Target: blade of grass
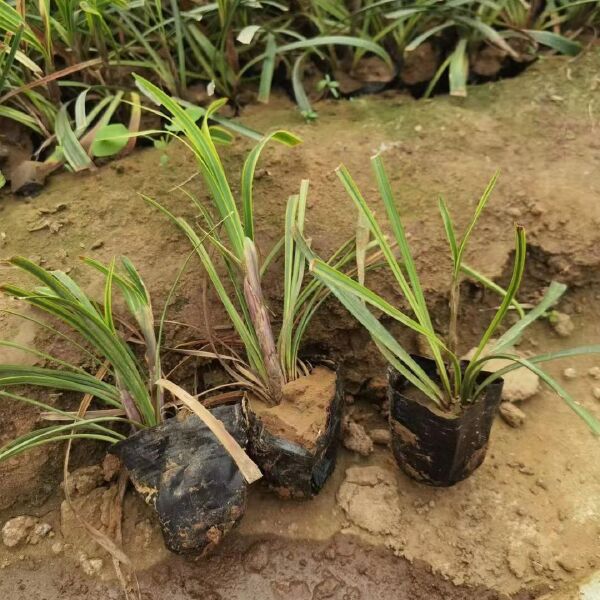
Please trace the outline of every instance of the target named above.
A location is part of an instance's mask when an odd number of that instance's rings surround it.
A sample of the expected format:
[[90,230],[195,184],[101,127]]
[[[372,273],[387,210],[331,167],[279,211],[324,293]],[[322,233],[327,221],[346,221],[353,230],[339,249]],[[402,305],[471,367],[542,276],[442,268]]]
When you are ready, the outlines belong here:
[[258,101],[264,103],[268,103],[269,100],[273,76],[275,67],[275,58],[277,47],[274,35],[270,33],[267,36],[267,40],[266,49],[262,65],[262,69],[260,79],[258,97]]
[[253,217],[254,213],[253,196],[253,185],[256,167],[261,154],[266,145],[271,141],[276,141],[288,147],[292,147],[301,143],[301,139],[290,132],[285,130],[277,130],[270,133],[263,138],[260,143],[256,145],[248,155],[243,166],[241,181],[241,193],[244,234],[249,239],[254,240],[254,230]]
[[55,126],[56,135],[65,157],[67,161],[75,172],[87,169],[94,165],[91,160],[80,143],[70,125],[66,106],[62,105],[57,115]]

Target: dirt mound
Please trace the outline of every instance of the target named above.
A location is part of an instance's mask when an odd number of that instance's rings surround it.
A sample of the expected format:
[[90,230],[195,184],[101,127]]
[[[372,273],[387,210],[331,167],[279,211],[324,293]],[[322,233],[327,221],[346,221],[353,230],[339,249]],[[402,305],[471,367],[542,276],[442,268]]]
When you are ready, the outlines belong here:
[[270,433],[297,443],[308,449],[313,449],[318,438],[326,428],[329,407],[335,394],[336,384],[336,372],[318,365],[308,374],[284,385],[282,402],[275,406],[269,406],[255,397],[250,397],[250,409],[260,417],[262,422]]

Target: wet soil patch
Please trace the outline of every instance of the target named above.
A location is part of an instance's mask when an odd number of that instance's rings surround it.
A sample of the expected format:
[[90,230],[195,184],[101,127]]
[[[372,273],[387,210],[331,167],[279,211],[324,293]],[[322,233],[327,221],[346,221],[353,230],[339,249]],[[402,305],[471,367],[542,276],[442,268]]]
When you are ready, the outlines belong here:
[[[209,557],[193,561],[176,558],[156,565],[150,570],[139,574],[143,600],[183,599],[214,600],[247,600],[252,597],[268,600],[416,600],[505,600],[507,596],[479,587],[455,586],[432,573],[426,565],[417,561],[412,564],[385,549],[369,546],[350,536],[339,535],[326,542],[236,536]],[[91,580],[79,571],[53,559],[45,561],[26,561],[18,567],[4,571],[0,584],[0,596],[19,600],[39,597],[39,590],[44,589],[45,600],[62,599],[112,600],[121,597],[115,584]],[[521,599],[530,599],[538,596],[530,593],[512,596]]]

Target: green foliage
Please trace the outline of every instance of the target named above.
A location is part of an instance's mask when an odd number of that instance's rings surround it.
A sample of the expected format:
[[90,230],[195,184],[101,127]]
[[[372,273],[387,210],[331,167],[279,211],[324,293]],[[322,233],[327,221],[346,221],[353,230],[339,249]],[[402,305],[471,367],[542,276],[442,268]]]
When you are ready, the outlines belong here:
[[102,126],[97,132],[91,147],[91,152],[94,157],[109,157],[118,154],[127,144],[129,137],[129,130],[123,124],[117,123]]
[[[72,344],[101,371],[103,364],[107,372],[107,378],[97,378],[80,367],[35,349],[2,340],[0,345],[19,349],[45,361],[48,366],[26,366],[15,364],[0,364],[0,396],[44,409],[51,419],[62,423],[36,430],[11,442],[0,450],[0,460],[6,459],[37,445],[68,439],[91,438],[113,443],[124,438],[123,432],[113,426],[123,422],[136,429],[155,425],[162,420],[162,391],[154,384],[161,376],[159,349],[155,333],[155,325],[149,295],[137,271],[127,258],[121,258],[122,273],[116,272],[114,260],[108,267],[88,258],[86,262],[104,274],[105,283],[103,304],[99,305],[88,297],[75,281],[63,272],[47,270],[24,258],[18,256],[10,261],[12,265],[35,279],[39,286],[31,289],[6,284],[1,288],[4,293],[19,299],[48,316],[49,320],[39,321],[23,314],[23,318],[34,321]],[[37,387],[87,394],[98,400],[103,408],[90,416],[67,412],[34,399],[13,393],[10,389],[24,386],[28,388]],[[139,361],[118,329],[112,306],[113,285],[120,289],[131,315],[135,319],[145,343],[145,368]],[[55,329],[51,323],[57,320],[69,328],[84,344]]]
[[[524,359],[513,352],[511,347],[531,323],[546,313],[565,291],[566,286],[553,282],[540,303],[521,318],[493,343],[492,341],[515,299],[524,273],[526,249],[524,230],[518,225],[515,230],[515,253],[512,277],[506,291],[502,291],[502,301],[480,339],[473,357],[464,369],[461,365],[457,349],[458,326],[457,321],[461,274],[465,271],[463,257],[470,237],[489,199],[496,180],[494,176],[480,199],[473,216],[462,237],[458,236],[445,203],[440,200],[440,210],[449,245],[453,267],[451,277],[449,334],[446,340],[435,331],[405,232],[381,158],[377,156],[371,160],[392,233],[400,254],[399,258],[349,173],[343,166],[338,169],[338,175],[383,255],[393,278],[410,309],[408,313],[392,305],[361,282],[353,279],[305,250],[305,255],[310,261],[310,270],[369,332],[376,345],[388,362],[440,409],[451,411],[476,400],[491,382],[514,369],[524,367],[534,372],[582,418],[594,433],[600,434],[600,423],[547,374],[537,364],[566,356],[600,352],[599,344]],[[429,377],[380,322],[371,308],[423,336],[436,364],[439,380]],[[487,362],[496,358],[508,359],[512,364],[481,380]]]
[[[201,81],[220,95],[235,99],[245,85],[258,80],[258,100],[268,102],[276,69],[292,81],[300,112],[310,121],[316,115],[303,91],[301,60],[308,55],[316,55],[325,71],[323,89],[336,96],[338,90],[327,71],[355,64],[368,53],[390,64],[429,41],[443,49],[440,66],[431,86],[448,70],[451,94],[464,95],[469,77],[469,58],[487,43],[512,56],[524,51],[535,53],[541,47],[569,55],[577,54],[582,46],[571,37],[583,28],[597,26],[600,21],[599,0],[555,0],[541,4],[519,0],[416,0],[408,6],[401,0],[359,0],[350,6],[339,1],[303,0],[292,11],[285,3],[232,0],[194,4],[184,10],[178,2],[128,2],[124,0],[64,0],[21,3],[10,0],[0,3],[0,115],[18,121],[46,139],[53,136],[58,118],[62,133],[68,135],[60,112],[84,89],[94,90],[88,100],[96,104],[130,85],[124,71],[151,73],[151,81],[172,95],[185,99],[191,86]],[[72,168],[81,168],[87,162],[71,138],[67,154]],[[114,150],[109,144],[100,144],[103,157]]]
[[[201,261],[207,276],[225,310],[245,349],[245,358],[232,357],[230,372],[238,384],[252,390],[268,403],[279,402],[282,384],[306,372],[298,357],[303,336],[315,312],[329,292],[317,281],[304,282],[305,268],[304,252],[299,249],[293,233],[303,232],[309,181],[303,181],[298,195],[291,196],[287,204],[284,235],[261,265],[256,247],[254,220],[254,173],[263,150],[272,140],[287,146],[295,146],[301,141],[290,132],[278,130],[264,137],[248,154],[242,169],[239,197],[235,197],[211,135],[207,120],[223,105],[223,101],[214,102],[207,110],[201,125],[196,124],[193,118],[175,101],[157,87],[138,76],[136,80],[140,88],[167,110],[166,120],[176,124],[186,137],[185,142],[196,157],[199,170],[212,199],[212,211],[189,195],[199,212],[198,226],[194,227],[185,219],[176,216],[165,207],[147,197],[149,202],[161,210],[188,238]],[[281,247],[284,252],[283,312],[281,328],[277,337],[273,333],[269,310],[266,305],[262,287],[262,279],[268,265],[278,253]],[[352,244],[347,243],[331,257],[332,263],[340,269],[349,264],[355,252]]]

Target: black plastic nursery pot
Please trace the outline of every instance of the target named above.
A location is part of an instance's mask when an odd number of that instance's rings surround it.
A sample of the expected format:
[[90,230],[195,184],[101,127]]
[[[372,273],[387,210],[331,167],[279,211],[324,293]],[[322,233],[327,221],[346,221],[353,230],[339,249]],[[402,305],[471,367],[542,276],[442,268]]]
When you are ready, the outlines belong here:
[[[451,486],[471,475],[482,463],[485,457],[492,424],[500,403],[503,381],[499,379],[492,383],[474,403],[462,407],[458,414],[444,412],[437,407],[392,367],[388,368],[388,396],[390,404],[390,423],[393,454],[400,467],[411,477],[423,483],[434,486]],[[434,361],[425,357],[412,356],[431,378],[439,379]],[[481,372],[479,381],[490,374]]]
[[[156,511],[166,546],[174,553],[202,555],[220,542],[224,535],[236,525],[245,513],[247,493],[247,483],[230,455],[199,417],[193,413],[168,419],[158,426],[140,431],[123,441],[111,447],[110,452],[121,458],[136,489]],[[211,409],[212,414],[222,422],[227,430],[243,448],[247,442],[247,420],[240,403]]]
[[338,443],[340,437],[344,396],[343,379],[337,366],[331,361],[319,359],[309,361],[313,368],[320,366],[326,367],[335,373],[335,389],[331,398],[327,400],[327,410],[326,425],[310,449],[285,437],[272,433],[260,416],[249,409],[248,414],[250,426],[248,436],[248,453],[263,473],[263,479],[271,489],[283,498],[294,498],[298,499],[309,498],[318,494],[333,471],[336,463]]

